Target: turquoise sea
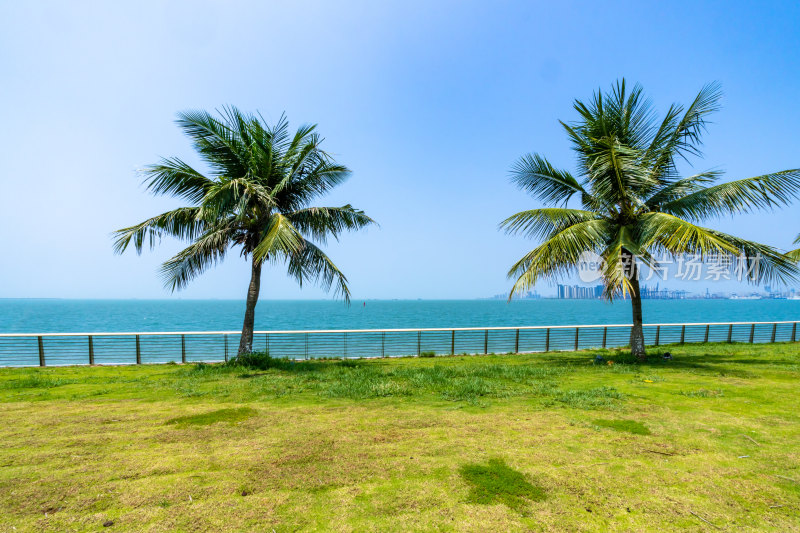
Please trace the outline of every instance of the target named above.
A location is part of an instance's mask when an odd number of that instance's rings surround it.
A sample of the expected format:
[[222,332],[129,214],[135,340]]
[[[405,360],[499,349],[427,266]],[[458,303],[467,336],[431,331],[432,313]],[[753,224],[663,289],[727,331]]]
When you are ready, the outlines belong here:
[[[256,330],[425,328],[430,327],[474,327],[630,323],[630,302],[620,301],[612,304],[601,301],[541,299],[507,302],[498,300],[380,300],[354,301],[348,306],[339,301],[260,301],[256,313]],[[244,301],[212,300],[79,300],[57,299],[0,299],[0,333],[127,332],[240,330],[244,309]],[[644,315],[646,323],[760,321],[800,320],[800,300],[645,300]]]

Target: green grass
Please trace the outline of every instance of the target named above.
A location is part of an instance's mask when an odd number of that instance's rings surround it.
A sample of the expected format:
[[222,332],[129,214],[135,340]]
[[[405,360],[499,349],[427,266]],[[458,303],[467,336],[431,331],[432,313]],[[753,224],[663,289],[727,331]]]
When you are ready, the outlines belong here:
[[617,431],[626,432],[639,435],[650,435],[651,433],[649,429],[642,423],[634,420],[617,420],[596,419],[591,422],[596,427],[611,429]]
[[525,512],[530,503],[545,500],[545,492],[541,487],[535,486],[526,479],[524,474],[509,467],[504,460],[495,458],[489,460],[487,465],[473,464],[463,465],[459,471],[464,480],[471,486],[471,490],[466,500],[471,503],[484,504],[501,503],[519,512]]
[[182,426],[199,425],[208,425],[220,422],[236,423],[256,415],[257,411],[249,407],[236,408],[220,409],[201,414],[181,416],[169,420],[165,423]]
[[[287,531],[310,530],[365,531],[567,531],[710,530],[706,520],[725,530],[797,531],[800,520],[800,413],[796,408],[800,370],[800,344],[752,345],[709,344],[665,347],[675,358],[634,365],[622,351],[335,361],[289,361],[256,356],[246,364],[0,369],[0,531],[97,531],[110,521],[109,530],[184,531]],[[615,364],[592,364],[598,353]]]
[[622,408],[620,400],[624,398],[623,394],[617,391],[614,387],[603,386],[582,390],[567,390],[554,395],[555,400],[574,408],[583,409],[598,409],[613,410]]

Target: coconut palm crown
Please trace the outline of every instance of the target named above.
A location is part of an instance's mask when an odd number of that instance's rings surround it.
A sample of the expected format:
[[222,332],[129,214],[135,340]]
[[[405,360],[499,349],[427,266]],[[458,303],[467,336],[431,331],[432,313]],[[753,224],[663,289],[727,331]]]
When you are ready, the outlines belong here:
[[201,110],[179,113],[177,124],[192,141],[195,149],[211,171],[205,175],[178,158],[168,158],[143,170],[147,189],[154,194],[178,197],[189,204],[115,232],[115,251],[122,254],[131,243],[139,254],[147,242],[151,248],[165,235],[191,242],[188,246],[163,264],[161,272],[167,287],[174,290],[183,288],[193,279],[224,258],[231,249],[238,248],[241,255],[251,261],[251,275],[239,352],[248,354],[252,349],[255,306],[259,297],[261,270],[264,263],[284,263],[289,274],[301,285],[308,280],[319,283],[326,290],[334,287],[336,294],[349,301],[350,294],[346,277],[317,244],[325,244],[328,237],[338,238],[342,232],[361,228],[375,222],[362,212],[349,205],[338,207],[313,207],[311,203],[345,180],[351,172],[321,149],[322,140],[314,125],[304,125],[291,135],[286,117],[282,117],[270,128],[260,115],[245,114],[234,107],[225,107],[215,116]]
[[507,274],[515,281],[509,297],[529,289],[540,279],[556,278],[574,271],[583,253],[592,252],[601,257],[601,272],[605,298],[631,297],[633,312],[631,352],[642,359],[645,355],[638,273],[642,264],[663,273],[657,258],[676,259],[686,254],[705,260],[716,257],[739,263],[751,282],[796,280],[796,268],[789,257],[775,248],[700,225],[707,219],[787,205],[800,193],[800,170],[792,169],[734,181],[720,182],[721,172],[713,169],[686,176],[679,173],[679,164],[701,156],[702,138],[710,114],[718,110],[721,93],[718,83],[706,85],[687,108],[673,103],[660,121],[639,84],[628,90],[624,79],[614,84],[610,92],[597,91],[589,102],[574,101],[579,118],[574,123],[561,123],[577,157],[577,174],[556,168],[539,154],[524,155],[512,168],[512,182],[547,206],[520,212],[500,223],[507,232],[542,240],[541,244],[518,260]]

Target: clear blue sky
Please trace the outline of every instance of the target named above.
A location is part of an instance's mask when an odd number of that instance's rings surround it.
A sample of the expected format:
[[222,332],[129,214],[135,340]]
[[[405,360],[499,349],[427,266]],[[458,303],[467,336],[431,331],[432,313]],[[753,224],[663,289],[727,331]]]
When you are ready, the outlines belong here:
[[[194,161],[190,145],[173,124],[176,111],[233,104],[275,120],[285,109],[292,123],[317,122],[331,152],[354,171],[351,180],[326,200],[330,205],[355,204],[379,221],[381,226],[330,244],[327,250],[348,275],[354,298],[470,298],[500,293],[510,286],[504,273],[533,243],[497,232],[499,220],[537,204],[508,183],[508,167],[529,150],[545,154],[557,165],[572,169],[573,159],[557,119],[572,120],[571,102],[622,77],[642,83],[661,111],[674,101],[689,102],[704,83],[719,79],[725,91],[724,106],[706,138],[706,157],[697,168],[723,167],[731,179],[799,166],[800,6],[797,2],[428,2],[3,2],[0,6],[0,49],[2,124],[0,131],[0,297],[244,298],[249,269],[236,253],[175,297],[163,289],[156,270],[179,246],[167,240],[151,254],[113,256],[109,232],[178,205],[174,201],[145,194],[135,170],[166,155]],[[788,249],[800,229],[800,211],[797,206],[776,213],[719,220],[718,227]],[[319,298],[325,294],[310,287],[301,290],[278,270],[265,273],[262,298]]]

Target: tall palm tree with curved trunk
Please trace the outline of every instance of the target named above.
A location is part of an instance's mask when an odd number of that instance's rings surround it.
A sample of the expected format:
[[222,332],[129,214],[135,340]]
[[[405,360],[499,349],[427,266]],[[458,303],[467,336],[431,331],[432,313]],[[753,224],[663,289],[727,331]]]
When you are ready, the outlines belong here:
[[241,255],[251,262],[251,274],[238,354],[252,352],[255,309],[259,296],[262,267],[265,263],[284,264],[289,275],[301,285],[308,280],[317,282],[327,290],[331,287],[349,303],[350,294],[346,277],[320,247],[330,237],[337,239],[345,230],[356,230],[374,223],[364,212],[349,205],[338,207],[313,207],[311,203],[345,180],[351,172],[321,149],[322,138],[317,134],[315,125],[303,125],[292,135],[284,115],[270,128],[260,115],[245,114],[234,107],[225,107],[215,116],[204,111],[189,111],[178,114],[177,124],[192,141],[196,151],[210,170],[205,175],[178,158],[166,158],[144,170],[146,188],[155,195],[170,195],[187,201],[189,205],[159,215],[115,232],[115,251],[122,254],[131,243],[139,254],[148,243],[151,249],[166,235],[190,241],[188,246],[163,264],[161,271],[166,286],[174,291],[183,288],[193,279],[224,258],[231,249],[238,248]]
[[[714,169],[683,177],[678,169],[679,163],[701,155],[702,138],[710,114],[718,109],[721,93],[718,84],[706,85],[688,107],[672,104],[661,121],[638,84],[629,91],[624,80],[615,83],[610,92],[597,91],[587,103],[577,100],[573,103],[579,119],[572,123],[561,123],[577,157],[577,174],[555,168],[548,160],[537,154],[524,155],[512,168],[512,181],[523,190],[544,203],[546,207],[519,212],[500,224],[510,234],[521,234],[544,241],[516,262],[507,274],[515,281],[510,296],[529,289],[540,279],[557,278],[573,271],[586,253],[598,254],[605,298],[631,297],[633,322],[630,342],[632,354],[641,360],[646,357],[642,322],[642,306],[638,275],[642,264],[661,273],[666,262],[687,254],[706,260],[716,256],[740,267],[750,282],[794,280],[797,272],[790,258],[775,248],[699,225],[707,219],[789,204],[800,193],[800,170],[792,169],[734,181],[720,182],[721,173]],[[664,257],[660,264],[656,256]]]

